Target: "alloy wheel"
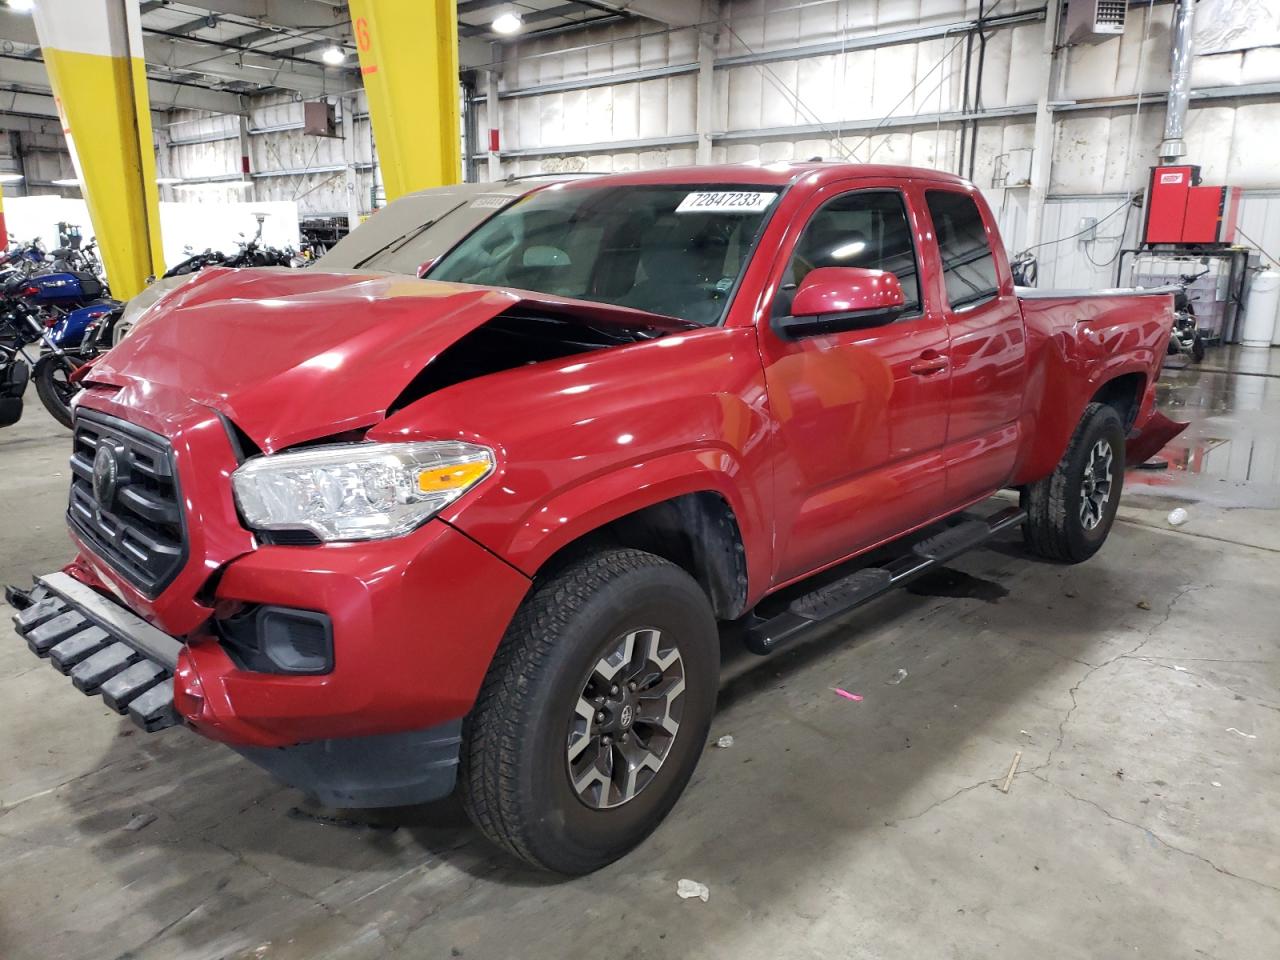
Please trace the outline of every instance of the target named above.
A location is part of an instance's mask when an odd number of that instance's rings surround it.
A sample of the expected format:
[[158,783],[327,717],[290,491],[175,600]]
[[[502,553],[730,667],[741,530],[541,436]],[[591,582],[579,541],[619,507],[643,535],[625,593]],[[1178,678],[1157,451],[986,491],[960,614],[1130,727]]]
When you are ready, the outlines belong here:
[[656,629],[639,629],[619,637],[591,671],[574,706],[567,739],[566,756],[569,779],[577,798],[592,809],[608,809],[629,802],[651,783],[667,757],[679,731],[683,706],[681,695],[685,689],[684,663],[677,645]]
[[1090,452],[1081,487],[1080,520],[1085,530],[1093,530],[1101,523],[1109,500],[1112,487],[1112,473],[1114,457],[1110,443],[1105,439],[1100,439],[1094,445]]

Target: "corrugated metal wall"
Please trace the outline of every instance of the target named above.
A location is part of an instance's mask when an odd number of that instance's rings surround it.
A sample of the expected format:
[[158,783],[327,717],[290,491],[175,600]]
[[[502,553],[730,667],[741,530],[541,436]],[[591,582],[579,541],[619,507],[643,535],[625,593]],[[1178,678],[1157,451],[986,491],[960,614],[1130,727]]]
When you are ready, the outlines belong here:
[[[252,193],[219,183],[240,176],[239,118],[177,110],[168,128],[170,141],[167,156],[170,174],[189,183],[172,189],[174,199],[214,203],[225,199],[296,200],[303,216],[346,215],[349,208],[345,175],[345,144],[342,139],[312,136],[303,134],[303,103],[286,94],[253,98],[248,119],[248,144],[253,183]],[[367,109],[362,93],[354,102],[354,158],[357,168],[357,205],[362,213],[370,212],[374,180],[374,151]]]
[[[969,171],[956,114],[964,107],[964,35],[956,33],[865,49],[863,41],[924,27],[937,29],[977,17],[978,0],[797,0],[782,4],[756,0],[727,0],[714,38],[715,68],[708,128],[713,132],[712,161],[765,162],[819,156]],[[652,21],[634,20],[507,44],[499,114],[503,175],[578,170],[611,171],[692,163],[696,158],[698,29],[665,30]],[[1055,129],[1050,197],[1041,236],[1052,239],[1076,232],[1081,218],[1116,211],[1125,192],[1142,189],[1162,131],[1172,4],[1132,7],[1124,37],[1067,49]],[[972,174],[996,209],[1009,247],[1026,247],[1027,187],[1000,187],[1009,152],[1031,148],[1042,56],[1043,21],[1030,17],[1042,0],[987,0],[987,14],[1029,14],[1025,22],[989,30],[982,72],[981,107],[998,114],[980,120]],[[1280,123],[1280,96],[1193,100],[1186,125],[1189,160],[1201,164],[1206,181],[1248,188],[1241,226],[1257,241],[1280,249],[1280,209],[1270,210],[1280,179],[1272,142]],[[296,199],[303,215],[346,214],[343,141],[302,135],[302,104],[287,96],[269,96],[251,102],[249,148],[255,184],[247,199]],[[246,199],[246,192],[216,184],[239,173],[238,119],[177,113],[169,127],[168,174],[210,183],[165,193],[170,199]],[[1099,229],[1099,239],[1083,247],[1073,240],[1041,249],[1041,282],[1084,286],[1107,282],[1125,216],[1122,209]],[[1195,59],[1194,88],[1204,90],[1280,83],[1280,48],[1260,48]],[[378,180],[364,96],[354,106],[358,207],[366,212]],[[1076,110],[1072,103],[1096,98],[1119,98],[1120,106]],[[40,161],[50,178],[71,175],[69,165],[56,158]],[[540,86],[602,81],[587,88],[536,92]],[[492,126],[484,100],[477,102],[480,130]],[[1139,218],[1130,215],[1124,245],[1133,245]],[[609,84],[607,78],[639,72],[649,75]],[[768,62],[735,64],[735,60],[763,54]],[[826,50],[792,50],[825,43]]]
[[[767,162],[817,156],[918,165],[968,173],[968,164],[960,155],[960,124],[951,117],[964,107],[964,38],[950,35],[871,49],[847,49],[715,69],[712,161]],[[694,160],[697,29],[662,32],[653,24],[636,21],[508,45],[499,123],[503,138],[504,175],[583,169],[620,170],[689,163]],[[1172,4],[1131,8],[1124,37],[1070,48],[1064,56],[1050,190],[1042,238],[1074,233],[1082,216],[1103,216],[1119,207],[1124,192],[1142,190],[1162,132]],[[729,0],[715,48],[719,60],[825,43],[856,47],[860,38],[974,19],[979,4],[962,0],[880,0],[778,5],[759,0]],[[972,175],[997,210],[1010,248],[1024,247],[1027,188],[998,186],[1008,152],[1032,146],[1044,24],[1039,20],[992,30],[985,49],[981,92],[982,109],[1013,114],[981,119]],[[1190,159],[1202,166],[1205,180],[1256,189],[1280,189],[1280,170],[1271,141],[1280,125],[1280,97],[1192,100],[1186,136]],[[1085,285],[1107,275],[1125,217],[1122,209],[1085,249],[1073,241],[1042,250],[1042,279]],[[1195,58],[1194,87],[1221,88],[1280,81],[1280,48],[1259,49]],[[676,75],[577,90],[518,95],[532,86],[662,68],[686,70]],[[1099,98],[1132,99],[1141,95],[1146,101],[1105,109],[1072,109],[1074,102]],[[1036,11],[1042,3],[1006,1],[986,4],[988,14]],[[1130,216],[1125,243],[1131,246],[1139,217]],[[806,125],[826,128],[790,136],[786,128]],[[684,140],[633,145],[628,140]]]

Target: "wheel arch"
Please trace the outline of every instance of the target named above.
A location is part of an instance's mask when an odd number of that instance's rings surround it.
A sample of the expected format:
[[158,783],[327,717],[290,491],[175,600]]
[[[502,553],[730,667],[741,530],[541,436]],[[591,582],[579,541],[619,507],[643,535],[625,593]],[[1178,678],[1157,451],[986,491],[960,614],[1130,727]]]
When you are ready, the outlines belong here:
[[686,570],[703,587],[718,619],[735,619],[747,609],[751,594],[749,584],[763,582],[769,560],[767,539],[762,536],[758,510],[731,481],[724,453],[679,453],[624,471],[613,472],[557,495],[520,527],[507,549],[496,551],[527,575],[535,577],[599,546],[630,547],[659,555]]
[[1146,368],[1137,363],[1127,363],[1104,370],[1094,381],[1067,381],[1056,383],[1058,402],[1049,402],[1050,392],[1046,389],[1037,399],[1039,409],[1027,440],[1027,453],[1015,473],[1012,485],[1019,486],[1035,481],[1051,473],[1066,452],[1072,436],[1091,403],[1102,403],[1115,409],[1119,415],[1126,435],[1144,423],[1144,411],[1149,411],[1154,402],[1154,385]]
[[704,490],[676,496],[623,515],[582,535],[551,555],[539,570],[555,569],[596,548],[605,547],[633,548],[657,555],[681,567],[695,579],[706,595],[718,620],[731,620],[745,613],[748,594],[748,578],[745,547],[735,512],[720,493]]
[[1132,370],[1116,374],[1099,385],[1085,407],[1087,409],[1089,403],[1101,403],[1111,407],[1117,411],[1126,434],[1133,428],[1138,419],[1146,392],[1148,376],[1145,370]]

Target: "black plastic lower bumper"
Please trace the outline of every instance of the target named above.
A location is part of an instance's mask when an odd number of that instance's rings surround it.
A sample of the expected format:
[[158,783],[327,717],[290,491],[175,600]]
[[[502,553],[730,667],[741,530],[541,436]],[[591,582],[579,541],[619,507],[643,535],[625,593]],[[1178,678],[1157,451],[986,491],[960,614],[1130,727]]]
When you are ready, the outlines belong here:
[[10,586],[5,591],[6,600],[16,609],[12,624],[34,654],[48,659],[57,670],[70,678],[74,686],[87,695],[101,694],[104,702],[117,713],[129,715],[143,730],[154,731],[176,725],[180,720],[174,709],[172,677],[181,643],[146,623],[126,609],[63,573],[40,576],[30,591]]
[[291,786],[304,790],[328,807],[363,808],[402,806],[424,803],[447,796],[455,786],[461,738],[461,719],[426,729],[394,734],[310,742],[282,748],[235,747],[240,754]]

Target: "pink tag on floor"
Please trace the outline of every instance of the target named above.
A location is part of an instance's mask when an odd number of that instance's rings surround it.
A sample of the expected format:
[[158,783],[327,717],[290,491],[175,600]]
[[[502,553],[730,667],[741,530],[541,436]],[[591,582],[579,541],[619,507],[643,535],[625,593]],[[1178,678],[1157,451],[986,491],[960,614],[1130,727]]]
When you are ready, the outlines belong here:
[[831,688],[836,694],[844,698],[855,702],[859,702],[863,700],[862,696],[857,694],[851,693],[841,688]]

